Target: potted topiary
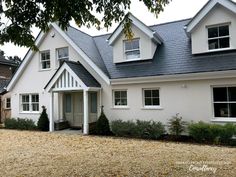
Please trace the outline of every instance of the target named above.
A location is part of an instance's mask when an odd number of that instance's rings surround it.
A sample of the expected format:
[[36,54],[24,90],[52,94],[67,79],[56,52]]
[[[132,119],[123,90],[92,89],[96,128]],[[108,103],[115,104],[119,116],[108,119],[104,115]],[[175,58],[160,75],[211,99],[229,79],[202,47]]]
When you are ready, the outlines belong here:
[[39,130],[44,131],[49,131],[49,121],[48,116],[46,112],[46,107],[44,106],[42,106],[42,110],[43,109],[38,121],[37,125]]

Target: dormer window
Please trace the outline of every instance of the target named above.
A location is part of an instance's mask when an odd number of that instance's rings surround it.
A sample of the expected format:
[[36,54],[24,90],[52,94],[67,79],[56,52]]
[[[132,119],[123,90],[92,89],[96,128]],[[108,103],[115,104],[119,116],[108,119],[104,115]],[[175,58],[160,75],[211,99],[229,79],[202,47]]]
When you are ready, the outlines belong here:
[[208,30],[208,44],[209,50],[219,49],[228,48],[230,47],[230,42],[229,29],[229,25],[218,25],[220,26],[209,27]]
[[125,55],[125,56],[127,60],[140,59],[140,48],[139,39],[132,39],[134,40],[130,40],[124,41]]
[[64,61],[68,61],[69,59],[69,54],[68,47],[63,47],[65,48],[61,48],[57,49],[57,58],[59,62],[60,66],[63,62]]

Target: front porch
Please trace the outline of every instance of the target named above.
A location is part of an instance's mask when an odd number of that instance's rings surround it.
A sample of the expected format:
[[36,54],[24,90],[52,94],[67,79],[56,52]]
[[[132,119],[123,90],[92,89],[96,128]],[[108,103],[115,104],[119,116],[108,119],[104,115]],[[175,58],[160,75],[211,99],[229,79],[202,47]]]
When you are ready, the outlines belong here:
[[59,122],[68,121],[70,127],[75,128],[83,128],[83,134],[89,134],[89,124],[95,122],[100,114],[101,100],[101,87],[99,83],[93,77],[81,64],[73,62],[64,62],[62,66],[58,69],[54,75],[48,83],[44,89],[50,93],[50,112],[49,116],[50,120],[50,131],[54,131],[55,122]]

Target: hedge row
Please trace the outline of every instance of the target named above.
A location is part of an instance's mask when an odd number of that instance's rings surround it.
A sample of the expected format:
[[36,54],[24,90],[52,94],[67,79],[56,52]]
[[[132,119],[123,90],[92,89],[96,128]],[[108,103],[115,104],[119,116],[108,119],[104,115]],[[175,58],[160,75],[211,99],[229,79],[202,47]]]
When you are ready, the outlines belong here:
[[[236,125],[228,123],[223,125],[217,124],[213,124],[201,122],[188,124],[187,123],[183,124],[182,120],[175,117],[169,122],[168,126],[169,130],[169,134],[178,138],[183,131],[184,130],[188,131],[189,136],[193,138],[193,140],[200,143],[221,144],[233,144],[232,136],[236,136]],[[115,136],[126,137],[142,138],[147,139],[158,139],[167,132],[164,126],[161,122],[147,121],[142,121],[138,120],[134,122],[135,121],[128,121],[116,120],[111,123],[111,129]]]
[[116,120],[111,123],[111,127],[112,131],[116,136],[129,137],[141,138],[148,139],[158,139],[165,133],[165,129],[163,124],[160,122],[149,121],[145,121],[137,120],[136,122],[128,121]]
[[229,144],[233,136],[236,135],[236,125],[232,124],[218,125],[220,124],[212,124],[201,122],[197,122],[199,123],[193,123],[188,126],[189,133],[190,137],[191,135],[195,141],[202,143],[206,143],[223,144]]
[[4,125],[5,123],[5,128],[10,129],[26,130],[36,130],[37,128],[37,127],[34,122],[33,120],[29,119],[23,119],[19,118],[15,119],[16,118],[9,118],[11,119],[6,119]]

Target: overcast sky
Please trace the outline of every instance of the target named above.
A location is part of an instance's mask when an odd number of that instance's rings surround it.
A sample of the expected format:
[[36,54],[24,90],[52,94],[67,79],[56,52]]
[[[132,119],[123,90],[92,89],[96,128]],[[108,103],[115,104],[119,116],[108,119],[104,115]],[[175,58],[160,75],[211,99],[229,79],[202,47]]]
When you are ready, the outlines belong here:
[[[148,12],[148,11],[144,5],[137,0],[132,0],[131,10],[130,10],[132,14],[142,21],[147,25],[151,25],[156,24],[168,22],[184,19],[193,17],[204,5],[209,0],[172,0],[172,2],[165,7],[164,12],[160,13],[157,19],[155,17],[152,13]],[[17,55],[22,58],[23,58],[26,53],[28,49],[26,48],[22,48],[15,46],[12,44],[6,44],[3,46],[1,46],[1,50],[5,51],[7,57],[8,56],[12,56]],[[82,26],[81,30],[93,36],[93,35],[97,35],[102,34],[113,31],[117,25],[118,24],[114,24],[108,31],[105,29],[100,30],[102,31],[98,31],[94,28],[88,29]],[[34,33],[35,37],[38,34],[39,30],[35,29],[34,28]],[[71,25],[76,27],[76,25],[72,24]]]

